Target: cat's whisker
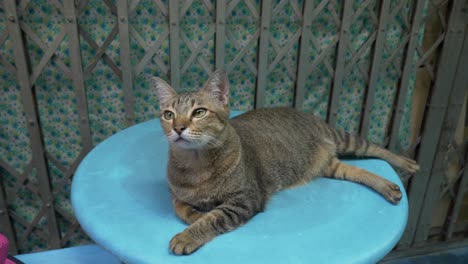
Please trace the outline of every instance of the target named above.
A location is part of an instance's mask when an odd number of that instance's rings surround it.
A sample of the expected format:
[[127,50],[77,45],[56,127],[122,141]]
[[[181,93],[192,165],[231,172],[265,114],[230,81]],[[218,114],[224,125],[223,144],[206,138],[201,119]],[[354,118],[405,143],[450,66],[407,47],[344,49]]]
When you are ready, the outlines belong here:
[[212,144],[212,141],[211,143],[210,139],[207,138],[202,136],[203,137],[199,137],[198,139],[201,143],[206,144]]
[[212,145],[214,147],[220,148],[220,150],[224,150],[226,148],[225,144],[224,144],[219,140],[211,136],[207,135],[205,135],[206,141],[207,139],[207,144]]

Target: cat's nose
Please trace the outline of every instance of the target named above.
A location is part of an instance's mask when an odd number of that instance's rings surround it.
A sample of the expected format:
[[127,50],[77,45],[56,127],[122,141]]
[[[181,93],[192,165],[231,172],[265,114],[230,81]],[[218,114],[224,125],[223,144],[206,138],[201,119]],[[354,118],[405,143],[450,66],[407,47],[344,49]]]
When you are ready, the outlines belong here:
[[174,129],[174,131],[180,135],[186,128],[185,126],[179,125],[180,126],[176,126],[172,129]]

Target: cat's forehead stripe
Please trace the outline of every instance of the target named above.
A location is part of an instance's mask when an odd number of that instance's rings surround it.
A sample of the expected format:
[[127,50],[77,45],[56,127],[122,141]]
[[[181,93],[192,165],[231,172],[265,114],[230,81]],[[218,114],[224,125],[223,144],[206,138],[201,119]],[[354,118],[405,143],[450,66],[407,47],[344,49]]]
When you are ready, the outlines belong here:
[[187,112],[192,108],[198,103],[199,103],[196,97],[191,94],[182,94],[184,95],[180,95],[177,99],[174,99],[172,103],[172,108],[180,112]]

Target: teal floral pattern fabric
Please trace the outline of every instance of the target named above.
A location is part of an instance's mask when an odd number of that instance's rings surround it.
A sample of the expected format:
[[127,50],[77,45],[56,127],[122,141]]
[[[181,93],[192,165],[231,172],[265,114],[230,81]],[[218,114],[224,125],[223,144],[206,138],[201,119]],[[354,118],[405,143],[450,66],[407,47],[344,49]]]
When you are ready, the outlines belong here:
[[[65,26],[67,22],[63,14],[64,1],[22,0],[17,7],[30,67],[30,73],[47,160],[57,219],[63,246],[69,246],[88,242],[88,238],[79,228],[73,227],[74,220],[70,200],[71,168],[83,149],[80,127],[79,112],[71,67],[69,37]],[[179,42],[179,58],[170,58],[169,0],[128,1],[128,17],[135,118],[137,124],[158,117],[159,109],[156,93],[152,87],[151,76],[158,76],[170,82],[171,72],[171,60],[178,60],[180,67],[180,92],[194,91],[203,85],[216,63],[216,1],[178,1]],[[249,110],[255,107],[260,47],[259,42],[263,9],[267,8],[271,15],[267,51],[261,56],[267,56],[265,107],[294,106],[305,0],[273,1],[271,6],[264,6],[257,0],[227,0],[225,9],[224,66],[230,77],[230,107],[236,110]],[[47,218],[40,214],[42,205],[38,196],[36,170],[28,167],[32,158],[31,147],[19,84],[16,78],[13,45],[17,45],[7,34],[7,14],[0,6],[0,160],[9,167],[0,166],[9,209],[16,216],[11,218],[21,252],[39,251],[49,247],[46,240]],[[77,20],[88,111],[93,145],[97,144],[113,134],[127,127],[124,103],[125,95],[123,91],[118,21],[116,1],[77,1]],[[378,23],[380,1],[353,0],[349,42],[344,60],[344,77],[338,104],[337,126],[351,132],[359,132],[373,55],[373,46],[366,43],[374,41]],[[301,109],[315,114],[325,119],[328,115],[344,1],[312,1],[315,8],[321,8],[320,12],[314,13],[311,28],[312,35],[304,56],[310,67],[305,83],[305,93]],[[403,63],[404,49],[398,49],[409,30],[408,26],[414,1],[394,1],[390,5],[390,12],[395,15],[387,22],[381,69],[379,73],[371,116],[369,140],[382,145],[387,137]],[[401,147],[407,147],[410,136],[409,128],[413,80],[410,85],[399,136]],[[27,223],[33,223],[34,228],[30,229]]]

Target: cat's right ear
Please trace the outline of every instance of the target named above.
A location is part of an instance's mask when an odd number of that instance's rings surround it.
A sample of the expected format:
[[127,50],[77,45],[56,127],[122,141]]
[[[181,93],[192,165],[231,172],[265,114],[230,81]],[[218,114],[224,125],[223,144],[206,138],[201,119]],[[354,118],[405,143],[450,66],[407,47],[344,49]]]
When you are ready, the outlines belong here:
[[153,81],[155,90],[157,91],[160,104],[160,105],[164,105],[165,104],[174,97],[177,96],[177,92],[167,83],[163,80],[157,77],[153,77]]

